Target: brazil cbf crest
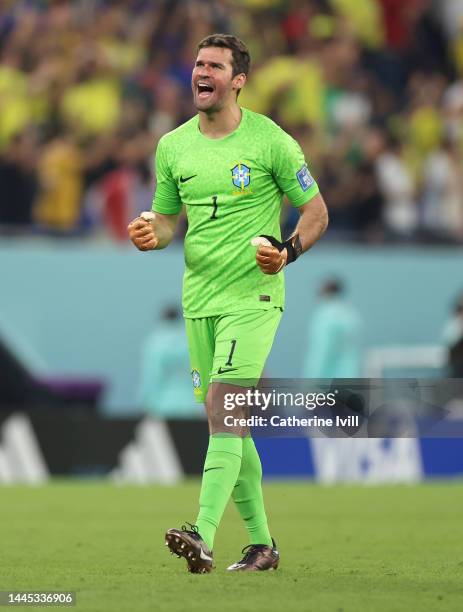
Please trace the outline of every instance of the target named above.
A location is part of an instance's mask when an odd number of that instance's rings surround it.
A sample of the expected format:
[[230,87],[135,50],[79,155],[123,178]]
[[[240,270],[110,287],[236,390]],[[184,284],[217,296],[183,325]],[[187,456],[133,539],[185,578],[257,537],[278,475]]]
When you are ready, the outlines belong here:
[[193,384],[194,389],[199,389],[201,386],[201,382],[200,375],[198,371],[194,369],[191,373]]
[[241,190],[243,190],[250,185],[251,177],[251,171],[250,167],[243,163],[238,163],[233,167],[231,171],[232,175],[232,181],[234,186]]

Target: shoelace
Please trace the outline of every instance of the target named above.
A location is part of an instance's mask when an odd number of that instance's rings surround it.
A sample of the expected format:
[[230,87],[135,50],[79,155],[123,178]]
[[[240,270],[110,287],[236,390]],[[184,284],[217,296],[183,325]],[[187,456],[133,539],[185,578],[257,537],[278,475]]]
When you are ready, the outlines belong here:
[[[186,525],[183,525],[181,526],[182,531],[190,531],[194,533],[199,534],[199,531],[196,525],[186,522]],[[188,525],[189,525],[190,529],[189,529],[185,526]]]
[[263,545],[259,545],[249,544],[242,549],[242,554],[244,554],[244,556],[240,563],[244,563],[250,561],[252,556],[257,553],[258,553],[262,546]]

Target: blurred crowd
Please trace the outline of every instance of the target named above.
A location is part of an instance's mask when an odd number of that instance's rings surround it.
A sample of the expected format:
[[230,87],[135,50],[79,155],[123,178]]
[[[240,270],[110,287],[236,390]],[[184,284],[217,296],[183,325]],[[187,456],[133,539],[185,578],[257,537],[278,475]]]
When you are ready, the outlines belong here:
[[[270,116],[299,141],[329,206],[331,223],[327,238],[376,243],[390,242],[463,243],[463,0],[132,0],[118,1],[88,0],[4,0],[0,5],[0,229],[2,233],[28,233],[58,236],[102,236],[125,241],[127,221],[150,206],[154,186],[153,157],[158,138],[193,115],[189,80],[198,41],[211,32],[233,32],[249,45],[253,62],[251,77],[240,98],[242,105]],[[294,225],[297,212],[286,206],[282,222],[286,230]]]

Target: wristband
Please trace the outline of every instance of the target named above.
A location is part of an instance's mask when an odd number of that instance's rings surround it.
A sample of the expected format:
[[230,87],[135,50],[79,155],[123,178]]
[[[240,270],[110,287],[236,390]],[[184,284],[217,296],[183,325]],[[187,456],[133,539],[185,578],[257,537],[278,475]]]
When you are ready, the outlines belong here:
[[260,236],[268,240],[271,244],[273,246],[279,250],[279,252],[286,248],[287,250],[287,258],[286,265],[287,265],[295,261],[301,255],[302,251],[302,247],[298,233],[294,238],[294,245],[291,238],[283,242],[278,240],[272,236],[266,235],[262,235]]

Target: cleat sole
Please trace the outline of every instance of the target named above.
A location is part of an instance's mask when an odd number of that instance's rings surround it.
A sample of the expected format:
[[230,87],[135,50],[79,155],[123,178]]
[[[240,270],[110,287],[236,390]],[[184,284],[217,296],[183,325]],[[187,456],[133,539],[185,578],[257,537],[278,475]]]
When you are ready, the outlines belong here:
[[211,572],[213,568],[211,564],[206,562],[200,558],[198,546],[195,546],[187,535],[183,538],[182,534],[172,533],[167,533],[165,539],[165,543],[168,547],[171,554],[175,554],[179,558],[184,557],[187,563],[188,572],[205,574]]

